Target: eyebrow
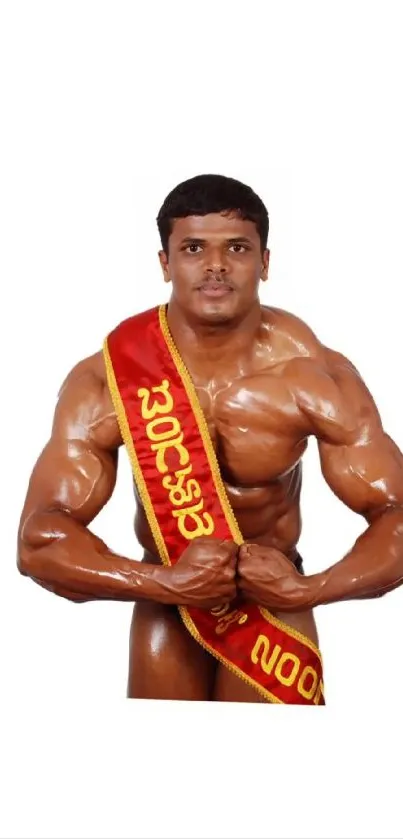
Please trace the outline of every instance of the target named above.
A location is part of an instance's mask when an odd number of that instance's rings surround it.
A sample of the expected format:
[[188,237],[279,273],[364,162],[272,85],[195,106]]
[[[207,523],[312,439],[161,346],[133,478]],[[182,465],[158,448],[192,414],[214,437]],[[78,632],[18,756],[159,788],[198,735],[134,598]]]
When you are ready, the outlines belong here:
[[[234,244],[243,243],[251,245],[253,244],[251,240],[247,237],[243,236],[234,237],[224,240],[229,244]],[[181,240],[181,244],[198,244],[202,245],[207,243],[206,239],[195,237],[186,237]]]

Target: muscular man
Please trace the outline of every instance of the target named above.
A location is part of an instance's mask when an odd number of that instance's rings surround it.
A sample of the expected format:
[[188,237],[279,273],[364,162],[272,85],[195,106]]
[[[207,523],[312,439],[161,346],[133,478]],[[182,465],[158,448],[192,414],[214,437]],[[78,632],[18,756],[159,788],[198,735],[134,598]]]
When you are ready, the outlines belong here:
[[[267,210],[258,196],[243,183],[221,176],[206,175],[194,178],[176,187],[166,199],[157,218],[162,247],[159,255],[165,282],[172,286],[165,317],[173,340],[192,379],[214,447],[226,493],[244,539],[242,546],[210,536],[193,539],[173,567],[163,567],[135,481],[137,508],[134,533],[145,554],[139,562],[114,554],[88,527],[113,493],[122,436],[101,350],[75,365],[60,390],[51,436],[33,470],[20,522],[18,569],[55,594],[79,602],[97,599],[133,600],[128,687],[129,697],[201,700],[263,701],[256,689],[226,667],[192,637],[180,617],[178,605],[209,610],[239,597],[264,607],[316,644],[317,637],[312,608],[335,601],[376,597],[398,586],[403,581],[403,462],[401,452],[384,431],[377,408],[357,370],[347,358],[325,346],[305,323],[288,312],[260,305],[259,284],[267,279],[269,263]],[[301,461],[311,434],[317,438],[323,475],[330,488],[347,506],[365,518],[368,527],[341,561],[317,574],[305,575],[297,548],[300,535]]]

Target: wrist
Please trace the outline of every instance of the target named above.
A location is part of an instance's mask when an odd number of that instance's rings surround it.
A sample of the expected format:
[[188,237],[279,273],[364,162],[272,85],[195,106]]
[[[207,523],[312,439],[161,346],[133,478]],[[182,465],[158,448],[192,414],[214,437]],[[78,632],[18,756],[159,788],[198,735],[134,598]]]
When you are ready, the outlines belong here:
[[303,577],[303,583],[301,591],[301,609],[307,609],[314,608],[325,603],[326,601],[324,591],[327,581],[327,576],[326,572],[319,572],[319,573]]
[[[298,612],[312,609],[322,602],[321,595],[323,583],[321,574],[307,576],[302,576],[298,580],[294,580],[293,588],[288,587],[283,593],[281,600],[281,607],[279,606],[283,611]],[[254,598],[259,604],[272,609],[272,592],[266,593],[263,587],[258,597]]]
[[287,584],[287,588],[280,589],[274,594],[272,588],[265,586],[262,582],[258,585],[254,584],[253,591],[249,590],[240,592],[248,599],[270,610],[276,608],[282,611],[297,612],[311,609],[316,595],[316,588],[315,581],[304,576],[299,579],[294,580],[292,588]]
[[174,568],[170,566],[159,565],[151,566],[150,582],[152,586],[153,592],[151,597],[154,601],[159,602],[165,605],[177,605],[180,599],[175,586],[175,579]]

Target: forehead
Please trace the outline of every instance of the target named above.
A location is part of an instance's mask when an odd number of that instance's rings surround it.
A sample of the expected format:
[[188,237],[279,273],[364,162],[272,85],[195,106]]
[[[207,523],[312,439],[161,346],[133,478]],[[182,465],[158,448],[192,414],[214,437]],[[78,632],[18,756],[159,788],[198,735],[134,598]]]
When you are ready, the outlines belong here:
[[259,235],[255,223],[248,220],[244,220],[235,214],[225,214],[216,213],[203,216],[188,216],[184,218],[175,219],[173,223],[171,237],[175,242],[189,237],[214,241],[245,237],[253,241],[260,242]]

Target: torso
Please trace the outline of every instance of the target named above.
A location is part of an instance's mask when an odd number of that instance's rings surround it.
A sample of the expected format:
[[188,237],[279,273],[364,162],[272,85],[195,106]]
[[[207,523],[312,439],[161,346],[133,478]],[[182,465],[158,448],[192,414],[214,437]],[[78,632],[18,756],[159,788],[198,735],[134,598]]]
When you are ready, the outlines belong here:
[[[295,561],[301,529],[300,511],[301,461],[310,431],[309,420],[298,404],[297,392],[304,388],[309,395],[311,370],[321,364],[321,346],[308,328],[297,319],[281,311],[262,309],[262,327],[259,342],[252,357],[244,361],[241,369],[221,369],[219,374],[203,379],[192,368],[191,360],[183,356],[194,382],[201,407],[206,418],[228,496],[244,539],[278,548]],[[208,685],[209,696],[187,696],[177,698],[219,698],[243,701],[260,701],[256,693],[220,667],[212,673],[213,664],[210,657],[193,641],[172,611],[158,605],[141,603],[135,607],[132,629],[131,661],[128,694],[134,696],[149,696],[149,689],[137,673],[145,668],[144,648],[152,659],[153,633],[158,631],[166,640],[165,660],[172,656],[171,670],[177,666],[178,656],[172,650],[183,646],[183,660],[195,660],[198,674],[206,672],[203,683]],[[137,501],[135,524],[136,538],[144,549],[146,561],[158,561],[158,554],[135,486]],[[299,615],[280,616],[317,642],[315,623],[310,611]],[[218,684],[219,697],[214,694]],[[109,416],[114,416],[111,404]]]
[[[286,314],[263,310],[262,338],[257,356],[250,361],[247,370],[231,376],[231,371],[221,370],[219,377],[203,380],[192,372],[191,363],[186,359],[209,430],[228,497],[244,538],[261,544],[273,546],[295,559],[297,555],[296,547],[301,533],[300,496],[302,473],[301,459],[307,446],[309,423],[296,404],[295,392],[297,387],[301,387],[301,375],[304,371],[309,379],[309,352],[317,364],[318,346],[307,329],[306,344],[300,342],[296,353],[296,340],[286,336]],[[136,537],[149,553],[158,554],[136,491],[139,510],[136,520]]]

